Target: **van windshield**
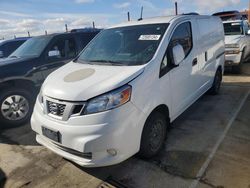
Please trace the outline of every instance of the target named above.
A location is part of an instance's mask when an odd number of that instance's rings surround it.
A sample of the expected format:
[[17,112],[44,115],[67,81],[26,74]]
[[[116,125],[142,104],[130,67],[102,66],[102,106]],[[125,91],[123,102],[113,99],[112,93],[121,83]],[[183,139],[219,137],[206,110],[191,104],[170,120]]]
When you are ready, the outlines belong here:
[[28,40],[24,43],[18,48],[9,56],[10,58],[13,57],[17,58],[20,57],[36,57],[40,56],[42,52],[45,48],[49,42],[51,40],[52,36],[43,36],[41,37],[35,37]]
[[223,26],[224,24],[224,29],[225,35],[242,35],[243,33],[243,28],[241,22],[235,22],[231,23],[224,23]]
[[131,26],[116,28],[108,29],[103,31],[93,40],[90,43],[83,51],[79,57],[76,61],[82,63],[94,64],[119,65],[141,65],[146,63],[150,61],[153,57],[158,47],[169,24],[155,24],[143,25]]

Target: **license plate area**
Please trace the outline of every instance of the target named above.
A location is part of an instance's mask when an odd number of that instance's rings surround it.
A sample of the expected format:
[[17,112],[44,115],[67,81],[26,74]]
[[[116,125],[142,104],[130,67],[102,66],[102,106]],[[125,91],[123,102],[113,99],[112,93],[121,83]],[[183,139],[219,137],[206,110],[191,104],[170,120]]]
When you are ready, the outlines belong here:
[[47,128],[46,127],[42,127],[42,134],[46,137],[56,142],[61,143],[61,135],[59,131],[55,131]]

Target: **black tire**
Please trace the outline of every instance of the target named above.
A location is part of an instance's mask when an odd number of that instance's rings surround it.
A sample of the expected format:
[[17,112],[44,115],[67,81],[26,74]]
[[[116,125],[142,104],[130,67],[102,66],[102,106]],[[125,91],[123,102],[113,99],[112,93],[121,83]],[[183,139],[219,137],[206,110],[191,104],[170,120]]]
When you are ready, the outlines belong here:
[[214,79],[213,84],[209,91],[209,94],[214,95],[220,94],[219,93],[220,89],[222,80],[222,73],[220,69],[219,68],[216,72]]
[[[1,88],[0,99],[0,128],[11,128],[16,127],[22,125],[27,122],[28,122],[31,116],[33,109],[35,98],[33,95],[26,90],[21,88]],[[19,99],[20,101],[19,100],[20,105],[18,105],[18,107],[23,114],[16,118],[17,119],[12,118],[11,120],[11,113],[7,119],[7,115],[3,113],[6,113],[6,110],[8,110],[11,108],[5,110],[3,106],[7,104],[7,105],[11,106],[11,103],[10,105],[5,101],[9,98],[14,98],[11,96],[21,96],[25,102],[25,104],[23,104],[24,102]],[[25,110],[24,110],[20,108],[24,106],[25,106]],[[16,112],[15,112],[15,114],[20,114]]]
[[138,152],[139,157],[146,159],[150,158],[156,155],[161,149],[164,143],[166,137],[167,129],[169,122],[166,120],[169,119],[165,117],[162,113],[158,112],[155,112],[149,116],[145,124],[142,134],[140,149],[139,154]]

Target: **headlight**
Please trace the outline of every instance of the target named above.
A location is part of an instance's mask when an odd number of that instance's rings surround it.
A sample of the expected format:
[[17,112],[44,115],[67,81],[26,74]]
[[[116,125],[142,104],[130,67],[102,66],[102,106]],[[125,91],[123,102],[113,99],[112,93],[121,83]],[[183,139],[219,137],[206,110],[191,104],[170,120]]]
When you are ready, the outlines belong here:
[[38,98],[39,103],[42,104],[43,104],[43,99],[42,92],[40,91],[37,98]]
[[84,112],[84,114],[91,114],[105,111],[116,108],[126,103],[130,100],[132,89],[132,87],[128,85],[127,85],[120,88],[105,94],[100,96],[93,99],[88,102]]
[[38,102],[41,108],[44,109],[44,99],[41,91],[40,91],[37,97]]
[[225,47],[228,48],[239,48],[239,44],[235,43],[236,44],[225,44]]

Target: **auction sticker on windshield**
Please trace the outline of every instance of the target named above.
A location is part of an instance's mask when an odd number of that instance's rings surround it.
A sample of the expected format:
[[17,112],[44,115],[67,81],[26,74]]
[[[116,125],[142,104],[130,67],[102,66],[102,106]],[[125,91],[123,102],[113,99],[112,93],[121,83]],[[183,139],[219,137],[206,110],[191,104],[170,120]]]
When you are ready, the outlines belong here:
[[141,35],[139,38],[139,40],[159,40],[161,36],[162,35]]

